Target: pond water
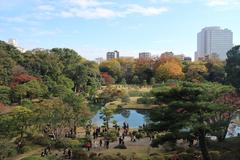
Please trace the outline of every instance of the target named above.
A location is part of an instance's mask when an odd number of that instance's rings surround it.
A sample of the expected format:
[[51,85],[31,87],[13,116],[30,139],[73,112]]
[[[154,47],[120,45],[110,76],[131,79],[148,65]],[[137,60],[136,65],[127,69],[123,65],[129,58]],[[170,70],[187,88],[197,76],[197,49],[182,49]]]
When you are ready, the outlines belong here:
[[[113,118],[111,119],[109,124],[111,125],[113,120],[116,120],[118,124],[118,125],[122,126],[124,122],[126,122],[128,123],[130,128],[137,128],[142,125],[147,123],[147,115],[146,117],[145,112],[147,111],[139,110],[124,109],[122,110],[117,112],[113,114]],[[103,120],[100,117],[100,111],[98,111],[92,119],[92,123],[95,125],[99,126],[103,124]]]

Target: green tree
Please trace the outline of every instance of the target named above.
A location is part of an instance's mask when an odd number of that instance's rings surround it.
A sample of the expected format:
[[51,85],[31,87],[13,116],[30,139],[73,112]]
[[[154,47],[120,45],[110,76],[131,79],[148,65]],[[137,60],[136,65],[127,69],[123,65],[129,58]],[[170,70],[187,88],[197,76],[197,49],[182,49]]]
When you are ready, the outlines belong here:
[[[231,108],[227,106],[215,103],[216,98],[220,96],[223,93],[231,91],[231,87],[218,84],[210,83],[198,83],[198,84],[186,82],[180,82],[174,85],[165,85],[159,88],[153,90],[153,92],[159,102],[166,104],[159,109],[154,111],[150,114],[151,119],[159,124],[152,128],[155,130],[167,131],[170,132],[174,140],[180,139],[187,135],[188,137],[193,134],[198,138],[200,147],[204,160],[208,160],[210,159],[206,142],[206,135],[213,133],[212,131],[218,127],[218,131],[221,131],[223,128],[226,129],[229,123],[229,119],[225,119],[224,113],[231,113]],[[223,122],[221,118],[224,118],[224,124]],[[219,119],[219,115],[222,117]],[[169,137],[169,134],[165,135]]]
[[227,53],[226,67],[227,79],[236,89],[239,93],[240,91],[240,46],[236,46],[234,47],[229,51]]
[[120,82],[121,78],[122,80],[123,73],[121,69],[121,67],[120,63],[116,60],[111,60],[109,61],[104,61],[104,62],[100,64],[100,71],[103,72],[107,72],[117,81],[115,82]]
[[34,80],[23,84],[17,85],[15,89],[14,90],[14,94],[17,101],[22,102],[20,101],[24,98],[28,98],[32,99],[37,98],[41,98],[45,96],[48,92],[47,86],[46,86],[42,83],[36,80]]
[[82,126],[86,123],[90,116],[90,111],[88,107],[86,106],[84,97],[80,95],[76,95],[73,93],[66,95],[63,99],[63,100],[66,104],[70,110],[70,124],[74,130],[75,135],[76,133],[76,131],[77,127]]
[[10,88],[6,86],[0,86],[0,102],[4,103],[5,104],[11,104],[11,88]]
[[7,54],[8,53],[2,50],[0,50],[0,58],[1,56],[0,61],[0,85],[9,85],[9,84],[11,80],[12,70],[13,68],[16,64],[16,62]]
[[19,136],[19,142],[22,143],[23,139],[25,133],[27,133],[27,129],[31,126],[32,126],[32,119],[33,113],[31,110],[24,107],[19,106],[15,108],[11,112],[0,116],[0,130],[1,136],[4,136],[12,138],[12,137]]
[[113,110],[107,107],[105,107],[101,110],[100,114],[100,118],[103,119],[104,123],[107,129],[108,127],[109,129],[109,122],[110,120],[113,116]]

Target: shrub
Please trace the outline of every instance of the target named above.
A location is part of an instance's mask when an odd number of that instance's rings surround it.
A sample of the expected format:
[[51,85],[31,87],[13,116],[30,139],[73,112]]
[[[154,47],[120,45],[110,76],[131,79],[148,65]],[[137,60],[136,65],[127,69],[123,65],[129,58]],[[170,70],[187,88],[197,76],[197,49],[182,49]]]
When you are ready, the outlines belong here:
[[73,158],[76,159],[82,159],[87,160],[88,158],[88,157],[87,153],[81,150],[77,149],[73,149],[72,154],[73,154]]
[[153,139],[150,145],[152,146],[150,147],[157,148],[159,147],[159,140],[157,139]]
[[66,141],[65,142],[67,147],[74,148],[79,148],[80,146],[80,142],[78,140],[70,139],[66,139]]
[[32,150],[33,149],[29,146],[24,146],[20,149],[20,153],[25,153]]
[[220,160],[239,160],[240,158],[240,152],[238,151],[228,151],[224,153],[221,155],[221,156]]
[[152,156],[151,155],[150,160],[165,160],[165,157],[161,155],[154,155],[156,156]]
[[[114,142],[115,141],[116,141],[119,135],[118,134],[120,133],[116,132],[118,131],[112,130],[111,131],[103,133],[103,135],[102,136],[110,138],[110,141]],[[100,135],[101,135],[101,134],[100,133]]]
[[10,149],[6,152],[8,152],[7,155],[8,157],[12,157],[17,155],[17,150],[13,148],[11,149]]
[[209,152],[211,159],[212,160],[220,160],[220,158],[221,156],[219,151],[211,151]]
[[149,97],[151,98],[148,97],[141,97],[143,98],[138,98],[137,101],[138,104],[153,104],[155,102],[154,98]]
[[39,135],[37,136],[33,136],[32,139],[33,144],[41,145],[42,146],[46,146],[50,144],[51,142],[51,141],[48,137],[44,137],[44,136]]
[[128,103],[129,101],[130,103],[130,98],[128,94],[126,94],[121,97],[122,102]]
[[104,155],[99,157],[98,156],[97,160],[123,160],[125,159],[121,159],[123,158],[118,156],[112,155]]
[[114,147],[116,149],[127,149],[126,145],[124,144],[120,144]]
[[62,140],[58,140],[54,143],[54,147],[58,149],[66,147],[66,143]]
[[47,160],[47,158],[40,157],[34,156],[29,156],[31,157],[27,157],[20,159],[23,160]]
[[184,152],[179,154],[179,159],[182,160],[193,160],[194,158],[193,154],[189,154],[189,153]]

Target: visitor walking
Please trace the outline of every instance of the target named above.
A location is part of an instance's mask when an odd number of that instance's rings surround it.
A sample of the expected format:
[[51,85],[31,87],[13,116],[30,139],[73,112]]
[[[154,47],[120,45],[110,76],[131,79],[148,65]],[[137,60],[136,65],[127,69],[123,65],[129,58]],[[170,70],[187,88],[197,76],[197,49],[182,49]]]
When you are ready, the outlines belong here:
[[101,138],[99,143],[100,147],[102,147],[102,140]]

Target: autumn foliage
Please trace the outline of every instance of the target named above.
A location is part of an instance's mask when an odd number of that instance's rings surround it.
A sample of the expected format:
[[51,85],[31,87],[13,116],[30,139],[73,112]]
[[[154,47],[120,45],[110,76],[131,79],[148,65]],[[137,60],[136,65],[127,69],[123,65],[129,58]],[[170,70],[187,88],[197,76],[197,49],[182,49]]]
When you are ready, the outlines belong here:
[[111,75],[107,72],[103,72],[102,71],[101,76],[106,84],[111,84],[115,81],[114,80]]
[[39,80],[39,78],[32,76],[26,73],[21,73],[23,74],[15,75],[14,76],[12,80],[11,87],[15,87],[16,85],[25,83],[31,81],[35,80]]

